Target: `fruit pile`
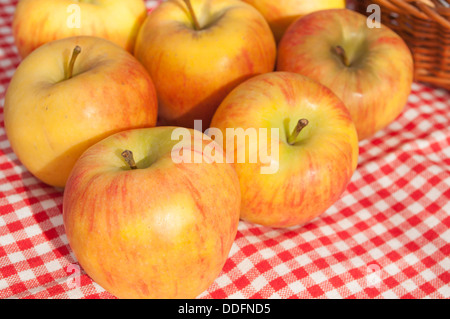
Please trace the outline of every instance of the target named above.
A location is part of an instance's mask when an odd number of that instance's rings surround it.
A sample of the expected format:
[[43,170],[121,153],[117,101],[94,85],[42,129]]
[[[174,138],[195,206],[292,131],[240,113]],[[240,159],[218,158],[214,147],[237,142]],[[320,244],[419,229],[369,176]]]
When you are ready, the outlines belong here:
[[[43,183],[64,189],[63,218],[67,237],[78,262],[92,279],[119,298],[194,298],[208,288],[222,270],[236,235],[239,220],[271,227],[301,226],[327,210],[344,192],[358,164],[358,142],[371,136],[390,123],[401,113],[409,95],[413,76],[412,55],[402,39],[387,27],[369,28],[366,17],[345,8],[345,1],[265,0],[170,0],[163,2],[148,15],[143,0],[80,1],[74,5],[72,1],[21,0],[16,7],[13,29],[16,46],[23,60],[17,69],[7,90],[4,109],[5,130],[13,150],[25,167]],[[28,18],[31,12],[42,20]]]

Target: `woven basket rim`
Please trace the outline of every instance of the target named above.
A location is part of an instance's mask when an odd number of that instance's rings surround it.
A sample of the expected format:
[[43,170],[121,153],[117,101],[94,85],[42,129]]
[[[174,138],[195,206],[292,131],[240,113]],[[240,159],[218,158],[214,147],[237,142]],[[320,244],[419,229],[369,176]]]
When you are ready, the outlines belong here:
[[372,2],[385,7],[394,12],[400,14],[408,14],[413,16],[417,18],[429,21],[433,21],[437,23],[442,27],[450,29],[450,3],[446,0],[373,0]]
[[[414,77],[415,81],[425,83],[449,90],[450,90],[450,27],[446,26],[450,23],[450,8],[444,8],[445,14],[441,15],[437,18],[434,16],[430,17],[428,12],[431,6],[424,4],[424,2],[437,1],[441,0],[357,0],[353,2],[357,11],[368,16],[371,13],[367,9],[367,5],[376,4],[381,7],[383,23],[401,36],[409,47],[414,59]],[[418,1],[423,3],[418,5]],[[424,5],[427,6],[424,11]],[[446,0],[448,4],[450,0]],[[413,9],[409,10],[411,6]]]

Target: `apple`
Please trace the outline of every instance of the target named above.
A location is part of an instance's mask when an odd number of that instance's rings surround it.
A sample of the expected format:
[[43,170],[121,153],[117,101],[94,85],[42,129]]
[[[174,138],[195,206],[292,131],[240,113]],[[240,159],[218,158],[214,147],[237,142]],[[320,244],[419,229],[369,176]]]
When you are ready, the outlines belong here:
[[378,28],[368,28],[367,23],[367,18],[361,14],[347,9],[336,9],[311,13],[293,23],[279,44],[277,70],[299,73],[318,81],[328,87],[341,99],[348,108],[357,129],[359,140],[363,140],[370,137],[389,124],[399,116],[407,102],[413,79],[413,57],[405,42],[394,32],[385,26]]
[[193,128],[195,120],[202,120],[204,126],[208,126],[215,111],[223,99],[234,87],[253,76],[274,70],[276,57],[276,45],[268,24],[260,13],[250,5],[237,0],[174,0],[161,3],[156,9],[149,14],[138,35],[134,54],[146,68],[154,81],[159,101],[159,115],[161,125],[170,125]]
[[[210,126],[224,133],[228,128],[240,128],[246,131],[254,129],[275,129],[280,133],[276,137],[266,137],[271,161],[277,163],[278,168],[271,173],[261,173],[262,162],[259,156],[255,162],[248,160],[257,147],[250,142],[233,144],[234,134],[224,134],[223,140],[215,139],[229,154],[229,145],[234,145],[232,161],[239,178],[242,196],[240,218],[246,221],[270,227],[280,228],[304,225],[324,212],[339,198],[346,188],[357,166],[359,151],[357,133],[348,111],[340,99],[330,90],[316,81],[295,73],[287,72],[272,72],[254,77],[235,88],[224,100],[217,110]],[[246,160],[242,161],[235,160],[239,152],[246,155]],[[261,133],[257,138],[262,139]]]
[[[236,235],[239,221],[240,193],[238,177],[231,164],[225,162],[222,148],[202,133],[186,128],[191,136],[178,142],[174,138],[176,127],[156,127],[123,131],[108,137],[89,148],[78,160],[68,180],[63,199],[63,221],[70,246],[81,266],[94,281],[118,298],[192,299],[196,297],[209,287],[222,270]],[[178,161],[180,152],[191,157],[212,144],[216,144],[215,148],[222,156],[222,163],[206,158],[200,162]],[[192,145],[198,142],[201,148]]]
[[143,66],[126,50],[107,40],[89,36],[81,36],[52,41],[38,48],[23,60],[13,76],[6,93],[4,109],[4,121],[6,133],[13,150],[21,162],[32,174],[45,183],[57,187],[64,187],[69,174],[78,157],[90,146],[109,135],[119,131],[134,128],[155,126],[157,117],[157,98],[152,80]]
[[15,43],[21,58],[25,57],[36,48],[50,41],[73,36],[86,35],[101,37],[110,40],[130,52],[134,49],[135,40],[139,29],[147,14],[144,0],[82,0],[78,1],[66,0],[20,0],[16,7],[12,26]]
[[268,0],[241,0],[250,4],[260,11],[268,22],[273,32],[278,44],[289,25],[299,18],[309,13],[321,10],[336,8],[345,8],[346,4],[345,0],[280,0],[276,1]]

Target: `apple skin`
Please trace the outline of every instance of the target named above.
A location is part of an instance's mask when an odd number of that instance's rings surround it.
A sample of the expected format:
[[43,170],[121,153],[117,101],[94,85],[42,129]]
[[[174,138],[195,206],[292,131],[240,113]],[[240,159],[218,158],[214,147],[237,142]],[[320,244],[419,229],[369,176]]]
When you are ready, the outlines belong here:
[[202,120],[204,128],[208,126],[215,111],[225,96],[236,86],[252,76],[274,70],[276,57],[276,46],[273,36],[267,23],[259,12],[248,4],[235,0],[192,0],[192,5],[200,24],[204,28],[200,31],[194,30],[192,19],[183,0],[170,0],[161,4],[149,14],[140,31],[136,42],[135,55],[147,69],[155,83],[159,101],[159,116],[162,124],[194,128],[194,120]]
[[[212,120],[211,127],[217,128],[225,132],[226,128],[268,128],[278,128],[280,133],[278,142],[279,148],[279,157],[272,156],[272,160],[279,163],[279,170],[273,174],[260,174],[262,165],[260,159],[254,164],[247,160],[243,163],[233,162],[239,178],[242,196],[241,209],[241,219],[250,222],[270,227],[281,228],[303,225],[320,215],[333,204],[343,193],[357,166],[359,150],[356,129],[344,104],[329,89],[315,81],[298,74],[287,72],[272,72],[252,78],[239,86],[230,93],[219,107]],[[299,120],[305,118],[310,122],[300,133],[294,145],[287,143],[287,137],[293,130]],[[220,143],[227,152],[227,140],[235,137],[224,134],[224,142]],[[248,143],[244,145],[235,145],[234,156],[242,147],[248,149]],[[268,145],[272,143],[269,136]]]
[[[58,187],[64,187],[70,171],[78,158],[87,148],[110,134],[126,129],[155,126],[157,118],[157,98],[153,82],[144,68],[131,54],[110,41],[90,36],[81,36],[57,40],[46,44],[35,50],[19,65],[8,87],[5,99],[4,112],[5,130],[13,150],[24,166],[36,177],[47,184]],[[65,70],[73,50],[77,45],[83,48],[74,65],[74,77],[65,80]]]
[[[134,49],[135,41],[138,31],[147,14],[145,2],[141,0],[107,0],[85,1],[57,0],[20,0],[16,7],[12,28],[16,46],[21,57],[24,58],[39,46],[51,41],[74,36],[85,35],[101,37],[110,40],[130,52]],[[69,6],[74,4],[79,5],[81,17],[80,28],[70,28],[66,22],[71,19],[71,11],[68,11]]]
[[[385,26],[371,29],[366,25],[367,17],[347,9],[336,9],[312,13],[294,22],[288,30],[279,45],[277,67],[277,71],[287,71],[302,74],[318,81],[331,89],[337,96],[341,98],[349,110],[358,132],[359,140],[367,139],[396,119],[402,112],[409,96],[413,79],[413,57],[405,42],[395,33]],[[351,63],[349,67],[344,64],[342,58],[332,50],[337,46],[342,47]]]
[[346,4],[345,0],[280,0],[276,1],[270,0],[241,0],[250,4],[263,14],[270,26],[278,43],[289,26],[292,23],[299,18],[309,13],[321,10],[336,8],[345,8]]
[[[63,200],[63,219],[69,243],[79,263],[92,279],[118,298],[192,299],[196,297],[210,286],[222,270],[236,235],[239,221],[240,196],[239,181],[232,165],[225,162],[181,163],[176,165],[170,156],[176,142],[170,139],[175,127],[156,127],[145,129],[135,129],[114,134],[91,147],[80,158],[69,177]],[[132,151],[138,168],[131,171],[120,154],[126,149]],[[212,142],[207,136],[200,133],[203,137],[199,144],[204,147]],[[183,139],[184,152],[194,153],[193,142],[190,147]],[[191,142],[197,138],[192,134]]]

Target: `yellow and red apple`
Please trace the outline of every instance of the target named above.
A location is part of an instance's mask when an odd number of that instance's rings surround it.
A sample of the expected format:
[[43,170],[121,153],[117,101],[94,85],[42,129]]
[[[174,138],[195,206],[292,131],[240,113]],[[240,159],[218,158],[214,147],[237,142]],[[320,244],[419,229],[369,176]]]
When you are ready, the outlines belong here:
[[273,36],[267,23],[261,14],[253,7],[241,1],[235,0],[171,0],[164,2],[149,14],[140,31],[136,42],[135,55],[147,69],[155,83],[159,101],[159,115],[162,124],[193,128],[195,119],[203,121],[203,125],[207,127],[216,109],[226,95],[236,86],[252,76],[272,71],[275,67],[276,47]]
[[64,0],[20,0],[16,7],[13,22],[13,32],[15,43],[19,53],[23,58],[38,47],[48,42],[67,37],[85,35],[101,37],[110,40],[130,52],[134,49],[135,40],[139,29],[147,14],[144,0],[82,0],[78,1]]
[[[112,135],[89,148],[76,163],[65,188],[63,204],[63,220],[69,243],[79,263],[92,279],[118,298],[155,298],[159,299],[180,298],[195,298],[210,286],[222,270],[236,235],[239,221],[240,193],[238,177],[231,164],[225,162],[223,150],[204,134],[186,129],[190,137],[179,140],[174,127],[157,127],[153,128],[129,130]],[[213,161],[209,158],[203,158],[199,163],[179,160],[179,156],[193,158],[213,143],[222,157],[222,161]]]
[[345,8],[346,4],[346,0],[280,0],[276,1],[270,0],[241,0],[250,4],[260,11],[268,22],[273,32],[278,44],[289,25],[299,18],[309,13],[321,10],[336,8]]
[[[259,155],[254,162],[248,160],[251,153],[261,149],[250,142],[233,144],[235,135],[225,134],[221,144],[228,154],[231,151],[235,168],[239,178],[242,196],[241,209],[241,218],[246,221],[270,227],[287,227],[305,224],[323,213],[339,198],[346,188],[357,166],[359,151],[357,133],[348,111],[340,99],[330,90],[317,82],[298,74],[287,72],[273,72],[254,77],[235,88],[225,99],[219,107],[212,120],[211,127],[226,133],[227,128],[240,128],[246,131],[254,129],[279,129],[278,137],[266,136],[270,159],[278,169],[270,173],[262,174],[261,169],[264,165]],[[246,160],[240,161],[236,159],[239,153],[246,154]],[[235,147],[230,150],[229,145]]]
[[389,124],[399,116],[404,108],[411,90],[411,86],[413,79],[413,58],[409,49],[401,37],[385,26],[378,28],[369,28],[366,17],[356,12],[346,9],[336,9],[311,13],[293,23],[279,44],[277,67],[277,71],[287,71],[302,74],[318,81],[331,89],[344,103],[348,108],[357,129],[359,140],[367,139]]
[[157,117],[157,98],[152,80],[143,66],[130,53],[108,40],[87,36],[81,36],[52,41],[38,48],[23,60],[14,74],[7,90],[4,108],[4,116],[5,130],[14,152],[25,167],[40,180],[52,186],[63,187],[73,166],[80,155],[90,146],[109,135],[125,129],[155,126]]

